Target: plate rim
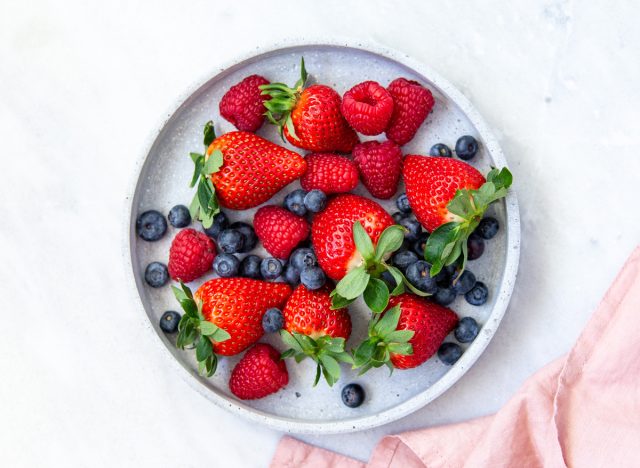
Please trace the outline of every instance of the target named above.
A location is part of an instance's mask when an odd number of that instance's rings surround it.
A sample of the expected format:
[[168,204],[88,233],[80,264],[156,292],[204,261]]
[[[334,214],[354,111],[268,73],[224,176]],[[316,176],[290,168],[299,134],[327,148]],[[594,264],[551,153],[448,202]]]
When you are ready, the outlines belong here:
[[302,47],[339,47],[364,51],[395,61],[426,77],[460,108],[481,136],[487,146],[491,147],[491,158],[499,167],[508,166],[501,148],[485,120],[462,92],[432,68],[407,54],[391,48],[367,41],[348,39],[331,40],[315,38],[291,38],[248,50],[232,59],[217,64],[189,85],[184,92],[173,99],[157,125],[153,127],[143,142],[134,166],[125,201],[122,243],[122,255],[129,294],[142,312],[141,325],[155,336],[154,341],[169,359],[172,368],[198,393],[217,406],[247,419],[287,433],[312,434],[333,434],[355,432],[377,427],[402,418],[418,410],[437,398],[461,379],[482,354],[495,334],[508,306],[517,276],[520,252],[520,221],[519,208],[515,188],[510,188],[505,199],[507,246],[501,289],[485,325],[491,322],[492,330],[490,334],[481,334],[469,347],[457,363],[443,376],[430,387],[399,404],[379,413],[336,421],[304,421],[266,413],[212,391],[180,361],[176,357],[151,323],[140,294],[134,272],[131,238],[135,233],[133,215],[136,190],[148,156],[155,142],[168,122],[190,98],[219,74],[230,68],[266,55],[288,49]]

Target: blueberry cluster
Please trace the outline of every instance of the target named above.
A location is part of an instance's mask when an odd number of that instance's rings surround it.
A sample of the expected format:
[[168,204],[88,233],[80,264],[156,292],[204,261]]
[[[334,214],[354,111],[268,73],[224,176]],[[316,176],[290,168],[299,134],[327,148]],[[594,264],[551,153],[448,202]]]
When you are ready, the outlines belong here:
[[[466,135],[461,137],[456,141],[455,148],[455,154],[462,160],[468,161],[474,158],[478,152],[479,146],[478,141],[472,136]],[[439,143],[432,146],[429,153],[431,156],[446,157],[453,157],[453,151],[445,144]]]

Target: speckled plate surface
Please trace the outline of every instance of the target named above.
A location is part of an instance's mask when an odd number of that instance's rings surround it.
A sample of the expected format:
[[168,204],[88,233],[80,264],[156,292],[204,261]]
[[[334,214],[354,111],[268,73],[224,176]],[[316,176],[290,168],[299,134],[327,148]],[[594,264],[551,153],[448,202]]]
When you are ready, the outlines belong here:
[[[331,85],[341,94],[357,83],[370,79],[385,85],[400,76],[419,81],[431,89],[436,99],[435,107],[415,138],[402,148],[405,154],[427,154],[433,143],[444,142],[452,146],[460,135],[469,134],[477,136],[482,148],[472,164],[485,174],[491,166],[503,167],[506,163],[497,143],[484,122],[465,97],[427,67],[399,53],[370,46],[365,50],[361,45],[349,46],[343,44],[303,45],[283,44],[277,48],[262,50],[217,72],[183,101],[153,136],[140,161],[139,174],[131,195],[127,221],[126,258],[136,291],[153,330],[170,357],[167,361],[200,392],[216,404],[250,419],[287,432],[332,433],[355,431],[381,425],[406,415],[425,405],[441,394],[460,378],[480,355],[494,334],[506,309],[516,276],[519,253],[519,216],[515,193],[511,191],[505,200],[492,206],[491,213],[502,223],[498,235],[487,243],[484,255],[478,260],[469,262],[469,267],[490,289],[489,301],[483,307],[472,307],[461,296],[450,306],[461,316],[473,316],[483,325],[480,334],[472,344],[468,345],[462,358],[452,367],[444,366],[435,356],[417,369],[394,372],[390,378],[387,368],[375,369],[360,377],[344,365],[342,379],[331,389],[323,382],[313,389],[314,363],[308,360],[299,364],[289,363],[290,384],[283,390],[262,400],[245,402],[238,400],[229,392],[227,384],[231,370],[240,357],[221,358],[216,375],[209,379],[199,377],[193,351],[179,351],[174,347],[175,337],[167,336],[158,329],[159,316],[166,310],[180,310],[168,286],[156,290],[146,286],[142,278],[144,269],[150,261],[167,262],[170,243],[176,232],[172,227],[161,241],[150,243],[136,237],[135,221],[138,214],[148,209],[157,209],[166,214],[173,205],[180,203],[188,205],[193,191],[187,186],[193,169],[189,151],[202,151],[202,127],[207,120],[214,120],[218,135],[235,129],[218,114],[218,104],[226,89],[248,75],[258,73],[273,81],[293,83],[298,79],[300,55],[304,56],[312,81]],[[367,401],[357,409],[346,408],[341,402],[340,390],[345,383],[356,381],[366,389]],[[350,309],[355,328],[347,347],[354,347],[366,333],[368,311],[363,303],[357,301]],[[240,212],[227,210],[232,221],[251,221],[255,210]],[[274,127],[266,125],[258,132],[262,136],[279,143]],[[280,204],[286,193],[300,185],[296,182],[268,202]],[[277,337],[270,336],[262,339],[284,349]],[[381,203],[391,212],[395,211],[392,201]],[[355,193],[369,195],[360,185]],[[259,248],[256,253],[265,257],[265,251]],[[195,289],[202,281],[189,285]]]

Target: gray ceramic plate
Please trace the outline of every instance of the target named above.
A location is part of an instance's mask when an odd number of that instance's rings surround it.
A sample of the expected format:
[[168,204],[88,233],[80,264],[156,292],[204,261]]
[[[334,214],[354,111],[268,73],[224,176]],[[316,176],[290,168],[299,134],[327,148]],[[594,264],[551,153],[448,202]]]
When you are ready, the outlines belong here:
[[[444,366],[435,356],[417,369],[395,372],[390,378],[387,369],[373,370],[361,378],[344,366],[342,379],[332,389],[323,383],[312,389],[314,373],[313,362],[289,363],[290,383],[284,390],[261,400],[246,402],[237,400],[229,391],[227,384],[230,372],[239,357],[222,359],[215,377],[208,379],[198,376],[193,352],[176,351],[173,337],[167,337],[158,328],[158,318],[166,310],[179,308],[168,286],[157,290],[147,287],[142,278],[145,266],[152,261],[167,261],[169,246],[175,232],[172,227],[161,241],[152,243],[141,241],[135,234],[135,220],[138,214],[148,209],[158,209],[166,214],[173,205],[180,203],[188,205],[192,195],[188,183],[192,170],[189,152],[202,150],[201,132],[204,122],[213,119],[218,135],[235,129],[218,115],[218,102],[228,87],[254,72],[274,81],[294,83],[298,77],[300,56],[304,56],[312,80],[330,85],[341,94],[355,84],[371,78],[385,85],[398,76],[417,80],[430,88],[437,99],[434,109],[414,140],[404,147],[405,154],[426,154],[433,143],[444,142],[452,146],[462,134],[476,135],[483,148],[472,163],[485,174],[491,166],[503,166],[507,164],[496,141],[481,118],[468,101],[450,84],[423,65],[395,52],[371,47],[309,44],[288,46],[264,51],[222,69],[188,96],[154,135],[141,160],[138,177],[133,190],[127,222],[126,258],[144,310],[164,349],[171,354],[170,361],[195,389],[216,404],[250,419],[287,432],[330,433],[356,431],[380,425],[404,416],[427,404],[446,390],[463,375],[483,351],[494,334],[506,309],[516,276],[519,253],[519,216],[515,194],[511,192],[505,201],[492,207],[492,213],[501,223],[499,234],[489,242],[483,258],[469,263],[469,267],[491,290],[489,301],[483,307],[472,307],[460,296],[451,307],[461,316],[473,316],[483,325],[480,335],[466,350],[462,358],[452,367]],[[359,382],[367,392],[367,402],[357,409],[350,409],[341,404],[340,389],[347,382]],[[366,332],[367,308],[357,302],[351,308],[354,329],[349,345],[354,346]],[[250,221],[254,213],[250,211],[229,213],[232,220]],[[259,134],[273,141],[279,140],[272,126],[265,125]],[[297,183],[275,196],[269,203],[281,203],[285,193],[297,187]],[[272,336],[263,339],[282,349],[282,344]],[[391,212],[395,210],[391,201],[382,204]],[[362,186],[355,192],[368,195]],[[191,283],[192,288],[199,286],[200,282]]]

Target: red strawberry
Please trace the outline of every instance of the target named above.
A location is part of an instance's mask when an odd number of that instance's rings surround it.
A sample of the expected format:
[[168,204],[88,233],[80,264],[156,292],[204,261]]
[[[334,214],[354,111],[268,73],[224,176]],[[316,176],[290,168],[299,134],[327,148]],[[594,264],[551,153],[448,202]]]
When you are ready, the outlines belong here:
[[360,172],[363,184],[368,189],[372,196],[381,199],[389,199],[394,195],[397,189],[402,167],[403,156],[400,147],[391,141],[386,141],[381,143],[376,141],[369,141],[356,145],[353,151],[354,160]]
[[295,215],[282,207],[270,205],[260,208],[256,213],[254,219],[254,227],[256,234],[261,241],[268,252],[275,257],[284,259],[288,258],[292,250],[302,241],[308,237],[310,230],[308,223],[305,219]]
[[316,379],[314,385],[318,382],[320,374],[324,375],[330,386],[339,379],[340,371],[338,361],[353,363],[350,357],[344,350],[345,340],[350,337],[352,325],[347,308],[331,309],[331,303],[330,288],[325,285],[321,289],[312,291],[307,289],[304,285],[299,285],[290,297],[283,311],[285,323],[281,335],[284,342],[292,348],[282,355],[288,357],[294,356],[298,362],[305,357],[311,357],[317,364]]
[[250,132],[255,132],[261,127],[264,121],[264,101],[270,98],[267,96],[262,95],[259,86],[264,85],[270,82],[263,77],[258,75],[252,75],[245,78],[240,82],[229,89],[222,98],[219,105],[220,114],[228,121],[234,125],[238,130]]
[[366,81],[355,86],[345,93],[342,101],[341,110],[348,123],[357,131],[365,135],[376,135],[385,131],[393,114],[394,103],[390,93],[378,83],[373,81]]
[[268,119],[279,126],[283,134],[291,144],[300,148],[315,152],[327,152],[336,151],[348,153],[358,141],[357,133],[348,125],[340,110],[341,102],[340,95],[330,87],[323,85],[313,85],[303,90],[307,76],[303,59],[301,65],[301,78],[292,89],[281,83],[277,83],[261,86],[263,93],[272,97],[269,101],[265,101]]
[[249,400],[262,398],[277,392],[288,384],[289,378],[285,362],[280,357],[280,353],[270,345],[263,343],[258,343],[248,350],[241,360],[235,366],[231,374],[229,385],[231,392],[240,399]]
[[185,312],[180,322],[177,346],[181,348],[196,343],[196,356],[200,364],[200,369],[210,376],[214,373],[218,355],[230,356],[240,353],[253,344],[263,335],[262,318],[267,309],[274,307],[282,308],[292,289],[285,283],[273,283],[245,278],[217,278],[206,282],[192,295],[190,289],[183,285],[181,289],[174,287],[173,291]]
[[404,145],[414,137],[418,129],[434,106],[435,101],[431,92],[416,81],[408,80],[404,78],[398,78],[390,83],[387,89],[393,98],[394,104],[393,114],[388,129],[387,127],[386,135],[388,139],[393,141],[400,145]]
[[313,189],[318,189],[322,191],[326,194],[350,192],[358,185],[358,171],[354,162],[346,157],[330,153],[315,153],[306,156],[307,170],[300,180],[301,185],[304,190],[309,191]]
[[384,230],[394,224],[393,218],[375,201],[354,194],[342,194],[329,201],[326,208],[314,218],[312,225],[312,242],[319,264],[329,277],[335,280],[340,280],[352,269],[364,263],[361,253],[357,251],[353,235],[353,227],[356,220],[361,223],[374,245]]
[[170,249],[169,255],[168,270],[172,279],[186,282],[190,282],[202,276],[212,268],[212,263],[216,255],[216,249],[212,240],[203,233],[190,228],[179,231],[173,240]]

